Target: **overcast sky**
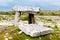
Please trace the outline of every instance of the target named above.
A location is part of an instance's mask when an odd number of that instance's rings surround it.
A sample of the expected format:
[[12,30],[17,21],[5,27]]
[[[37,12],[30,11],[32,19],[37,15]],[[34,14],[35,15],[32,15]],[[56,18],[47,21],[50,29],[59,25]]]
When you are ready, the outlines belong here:
[[47,10],[59,10],[60,8],[60,0],[0,0],[0,11],[2,11],[6,10],[7,11],[12,10],[12,7],[15,5],[25,6],[29,6],[40,7],[40,9]]

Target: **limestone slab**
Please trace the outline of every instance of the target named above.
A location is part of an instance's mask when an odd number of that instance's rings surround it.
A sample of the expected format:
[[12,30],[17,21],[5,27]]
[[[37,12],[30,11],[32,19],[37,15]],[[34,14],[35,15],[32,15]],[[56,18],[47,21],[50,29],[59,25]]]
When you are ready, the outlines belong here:
[[43,26],[43,25],[31,24],[26,23],[24,24],[25,23],[20,23],[18,27],[20,27],[18,28],[26,34],[32,36],[30,37],[35,37],[47,34],[53,33],[55,31],[53,29],[46,27]]

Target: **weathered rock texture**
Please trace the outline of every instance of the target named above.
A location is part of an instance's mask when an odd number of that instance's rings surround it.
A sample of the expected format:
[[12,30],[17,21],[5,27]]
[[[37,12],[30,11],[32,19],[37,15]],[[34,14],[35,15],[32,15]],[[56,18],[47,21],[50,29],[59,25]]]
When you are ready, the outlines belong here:
[[44,25],[41,25],[37,24],[39,25],[35,24],[29,24],[26,22],[21,22],[18,27],[20,27],[18,28],[26,34],[32,36],[30,37],[35,37],[47,34],[52,33],[53,33],[53,29],[46,27],[42,26]]

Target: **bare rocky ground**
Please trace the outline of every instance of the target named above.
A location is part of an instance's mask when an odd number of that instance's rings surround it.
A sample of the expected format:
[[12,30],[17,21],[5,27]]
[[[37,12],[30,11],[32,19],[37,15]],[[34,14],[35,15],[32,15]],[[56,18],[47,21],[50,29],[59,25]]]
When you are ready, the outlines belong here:
[[[7,34],[7,35],[12,36],[12,39],[11,40],[60,40],[60,30],[59,30],[60,28],[57,28],[58,26],[56,28],[55,25],[58,23],[59,24],[60,22],[59,21],[60,20],[60,17],[59,16],[40,16],[39,17],[37,16],[37,19],[38,21],[37,22],[39,22],[40,21],[43,22],[41,24],[43,23],[44,24],[54,29],[55,30],[53,34],[48,34],[48,35],[41,36],[36,38],[31,38],[30,36],[27,36],[26,34],[22,33],[21,35],[18,34],[19,30],[15,30],[15,28],[12,25],[11,28],[9,28],[5,30],[5,29],[3,30],[2,34],[0,34],[0,40],[4,40],[4,36]],[[49,19],[51,19],[50,21]],[[53,20],[52,22],[51,20]],[[54,27],[51,27],[54,26]],[[59,26],[60,27],[60,25]],[[38,19],[39,19],[39,20]],[[48,20],[47,19],[48,19]],[[13,28],[12,27],[13,27]],[[12,28],[12,29],[11,28]],[[9,37],[8,38],[9,38]]]
[[[44,22],[44,20],[46,20],[51,21],[47,24],[49,25],[50,23],[52,26],[51,22],[53,21],[57,24],[54,24],[58,26],[56,27],[60,27],[60,16],[39,16],[35,17],[38,18],[38,21],[40,17],[40,21],[42,17]],[[37,21],[37,20],[36,19],[36,21]],[[47,22],[46,21],[46,23],[47,23]]]
[[60,16],[37,16],[40,17],[47,19],[50,19],[56,22],[59,22],[60,24]]

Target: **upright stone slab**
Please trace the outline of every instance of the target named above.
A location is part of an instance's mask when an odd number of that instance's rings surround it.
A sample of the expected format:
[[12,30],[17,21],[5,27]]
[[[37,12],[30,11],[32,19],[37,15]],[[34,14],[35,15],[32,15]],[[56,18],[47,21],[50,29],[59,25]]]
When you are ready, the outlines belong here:
[[14,21],[15,26],[17,26],[21,15],[21,12],[20,11],[16,11],[15,18],[15,23]]
[[29,19],[28,23],[31,24],[35,24],[35,21],[34,14],[29,14]]

